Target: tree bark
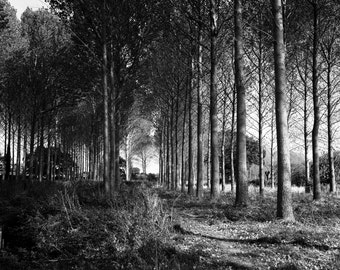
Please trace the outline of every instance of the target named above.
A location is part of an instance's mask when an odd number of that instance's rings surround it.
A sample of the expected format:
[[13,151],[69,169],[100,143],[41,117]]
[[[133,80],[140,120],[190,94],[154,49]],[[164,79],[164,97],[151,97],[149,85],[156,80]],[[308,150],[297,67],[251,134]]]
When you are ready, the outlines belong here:
[[259,90],[258,95],[259,100],[258,101],[258,112],[259,116],[258,129],[258,137],[259,159],[259,175],[260,191],[260,195],[263,196],[264,194],[265,182],[264,184],[263,165],[263,134],[262,136],[263,130],[263,117],[262,112],[263,102],[262,75],[262,59],[263,55],[262,46],[262,31],[259,31],[259,45],[258,66],[258,86]]
[[235,80],[237,95],[237,134],[236,155],[237,159],[236,166],[236,197],[235,206],[246,206],[248,203],[248,193],[247,170],[246,138],[246,91],[244,83],[244,69],[243,58],[244,54],[243,47],[243,40],[242,17],[242,0],[234,0],[234,16],[235,20],[234,24],[235,30]]
[[312,134],[312,141],[313,163],[313,200],[320,200],[321,198],[320,168],[319,155],[319,137],[320,115],[319,95],[318,88],[318,58],[317,60],[318,54],[318,44],[319,40],[318,29],[318,7],[317,2],[312,2],[313,10],[313,51],[312,76],[313,100],[314,120]]
[[190,82],[189,79],[187,85],[185,94],[184,107],[183,111],[184,110],[182,126],[182,147],[181,152],[182,150],[181,157],[181,192],[185,193],[186,178],[185,167],[186,169],[185,156],[185,135],[186,125],[187,107],[187,102],[189,90],[189,86]]
[[[111,196],[110,172],[110,137],[109,126],[110,128],[109,121],[109,102],[108,79],[108,61],[107,54],[106,31],[106,27],[104,24],[103,29],[103,42],[102,47],[103,53],[102,57],[103,57],[102,69],[103,75],[102,73],[103,79],[103,95],[104,115],[103,132],[104,136],[103,155],[103,162],[104,168],[103,177],[105,188],[105,193],[107,197]],[[105,8],[105,0],[104,2],[104,10]]]
[[[332,119],[332,86],[331,77],[332,67],[331,69],[330,59],[329,59],[328,63],[327,78],[327,122],[328,144],[328,165],[329,175],[330,191],[331,193],[336,192],[336,184],[335,173],[334,156],[333,141],[333,137],[332,130],[333,132]],[[329,56],[330,58],[330,53],[329,52]]]
[[275,86],[276,117],[277,133],[278,163],[278,182],[277,205],[277,217],[286,220],[294,220],[294,217],[292,205],[291,184],[291,177],[290,156],[289,141],[286,105],[286,78],[285,55],[284,33],[283,16],[283,8],[281,0],[272,0],[272,6],[274,21],[274,29],[273,33],[274,37]]
[[39,160],[39,182],[41,182],[43,181],[44,167],[44,118],[42,115],[40,118],[40,143]]
[[305,191],[306,193],[310,193],[310,168],[308,154],[309,150],[308,135],[308,103],[307,105],[308,99],[308,87],[307,82],[308,76],[307,71],[308,73],[307,66],[307,57],[306,55],[306,60],[304,72],[304,150],[305,158],[304,162],[305,172]]
[[194,64],[193,53],[192,53],[190,61],[190,73],[189,77],[190,85],[189,83],[188,104],[188,119],[189,123],[188,146],[188,192],[189,195],[194,195],[194,191],[193,172],[193,141],[194,137],[193,132],[193,112],[192,114],[193,108],[193,76],[192,71],[193,73]]
[[218,94],[217,89],[217,77],[216,68],[217,64],[216,57],[216,45],[218,32],[217,25],[218,16],[217,11],[217,4],[215,0],[210,0],[210,122],[211,128],[210,132],[211,142],[211,198],[214,200],[218,199],[220,195],[220,190],[219,183],[220,185],[219,162],[219,158],[218,125],[218,102],[217,98]]
[[233,92],[232,107],[231,124],[230,151],[230,170],[231,192],[234,193],[235,189],[235,179],[234,160],[234,146],[235,138],[234,140],[235,122],[235,118],[236,98],[236,90],[234,86],[233,88]]
[[21,139],[22,135],[21,118],[19,114],[18,121],[18,126],[17,143],[17,162],[16,175],[16,179],[18,180],[20,176],[21,160]]
[[[202,124],[203,108],[202,103],[203,89],[201,85],[201,76],[202,76],[201,72],[202,68],[201,69],[202,57],[202,44],[201,46],[202,38],[202,27],[200,22],[198,26],[197,40],[198,44],[197,59],[197,65],[196,69],[197,73],[197,127],[197,191],[197,195],[198,199],[202,199],[204,190],[203,189],[204,185],[203,180],[204,161],[203,144],[203,122]],[[201,20],[201,2],[199,2],[199,20]]]

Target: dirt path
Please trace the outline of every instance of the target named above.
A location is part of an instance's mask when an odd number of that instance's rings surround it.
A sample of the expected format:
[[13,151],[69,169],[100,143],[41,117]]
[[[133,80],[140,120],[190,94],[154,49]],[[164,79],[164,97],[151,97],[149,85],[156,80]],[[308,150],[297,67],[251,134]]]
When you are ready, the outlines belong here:
[[[294,223],[284,223],[277,221],[258,221],[243,219],[233,220],[238,214],[236,209],[228,211],[228,219],[226,216],[224,204],[212,204],[208,202],[188,202],[187,199],[168,198],[167,201],[171,208],[174,224],[174,235],[173,240],[177,249],[181,252],[191,252],[199,254],[200,265],[197,269],[316,269],[340,269],[340,258],[339,254],[340,246],[340,227],[334,228],[307,226],[298,222]],[[329,237],[329,242],[324,238]]]

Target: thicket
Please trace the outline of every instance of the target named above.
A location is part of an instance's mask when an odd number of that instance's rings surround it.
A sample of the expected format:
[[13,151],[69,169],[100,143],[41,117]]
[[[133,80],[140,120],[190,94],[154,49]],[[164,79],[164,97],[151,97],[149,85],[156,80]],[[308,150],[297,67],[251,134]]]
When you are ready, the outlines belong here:
[[121,193],[110,199],[105,198],[102,185],[95,183],[82,183],[78,182],[66,186],[51,184],[35,184],[28,187],[27,191],[8,198],[1,197],[0,206],[0,224],[2,224],[5,246],[0,253],[0,269],[66,269],[120,269],[164,269],[164,266],[173,264],[174,249],[167,242],[171,225],[169,213],[163,209],[163,204],[157,194],[142,186],[124,186]]

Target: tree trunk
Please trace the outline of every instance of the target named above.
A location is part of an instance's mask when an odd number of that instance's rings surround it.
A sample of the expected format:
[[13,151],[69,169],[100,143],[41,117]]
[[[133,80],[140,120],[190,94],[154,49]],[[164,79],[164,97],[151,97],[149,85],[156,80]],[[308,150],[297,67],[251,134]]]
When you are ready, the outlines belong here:
[[220,185],[219,162],[219,149],[218,134],[218,103],[217,96],[218,98],[217,85],[217,77],[216,68],[217,64],[216,57],[216,45],[218,32],[217,25],[218,18],[217,9],[217,5],[215,0],[210,0],[210,65],[210,122],[211,128],[210,132],[211,140],[211,198],[214,200],[219,198],[220,194],[220,190],[219,183]]
[[166,183],[167,189],[170,189],[170,138],[171,134],[170,127],[170,122],[168,119],[167,126],[167,134],[166,139],[167,139],[166,156]]
[[235,79],[237,95],[237,134],[236,155],[237,159],[236,166],[236,197],[235,206],[246,206],[248,203],[248,193],[247,170],[246,138],[246,91],[244,83],[244,69],[243,58],[244,54],[243,47],[242,10],[242,5],[241,0],[234,0],[234,13],[235,23],[234,21],[235,33]]
[[171,189],[174,190],[175,188],[175,161],[174,163],[175,157],[175,153],[174,136],[175,136],[174,131],[175,127],[174,126],[174,117],[175,119],[174,110],[175,105],[174,98],[173,96],[171,99],[171,102],[170,117],[171,135],[171,143],[170,141],[171,147],[171,159],[170,163],[171,173]]
[[176,100],[175,119],[175,126],[174,130],[175,134],[175,154],[174,152],[175,157],[174,161],[175,169],[174,184],[174,188],[176,191],[179,187],[179,164],[178,144],[179,144],[178,139],[178,125],[179,107],[179,102],[180,86],[178,86],[177,89],[177,94],[175,100]]
[[23,165],[23,169],[22,171],[23,179],[27,180],[26,179],[26,173],[27,165],[26,167],[27,153],[27,129],[25,125],[24,129],[24,133],[23,148],[23,159],[22,161]]
[[286,220],[294,220],[293,210],[292,205],[291,184],[290,154],[288,129],[286,105],[286,78],[285,55],[284,33],[283,18],[283,8],[281,0],[272,0],[272,5],[274,20],[274,47],[275,81],[276,120],[277,130],[278,165],[278,182],[277,205],[277,217]]
[[262,81],[262,59],[263,55],[262,48],[262,31],[259,31],[259,45],[258,66],[258,85],[259,91],[258,96],[259,94],[258,107],[259,120],[258,125],[258,136],[259,158],[259,175],[260,191],[260,195],[263,196],[264,194],[264,187],[265,187],[263,171],[263,134],[262,136],[263,131],[263,127],[262,120],[263,122],[262,107],[262,100],[263,96]]
[[20,175],[21,163],[21,138],[22,134],[21,129],[21,118],[19,114],[18,121],[18,126],[17,143],[17,162],[16,175],[16,179],[18,180]]
[[187,109],[187,105],[188,93],[190,88],[189,86],[190,82],[189,79],[187,85],[185,94],[184,107],[183,111],[184,110],[182,126],[182,147],[181,152],[182,150],[181,157],[181,192],[185,192],[186,181],[186,177],[185,168],[186,168],[185,164],[185,137],[186,123]]
[[226,146],[226,104],[227,98],[226,89],[224,95],[223,107],[223,111],[222,128],[222,135],[221,133],[222,138],[221,151],[222,171],[222,191],[225,192],[226,190],[226,173],[225,166],[226,162],[225,161],[226,157],[225,152]]
[[232,106],[231,125],[230,145],[230,174],[231,188],[231,192],[234,193],[235,189],[235,179],[234,160],[234,139],[235,121],[235,117],[236,97],[236,90],[234,86],[233,88],[233,93]]
[[12,125],[11,120],[11,116],[9,113],[8,122],[8,130],[7,135],[8,139],[6,152],[6,156],[5,173],[5,179],[8,180],[9,180],[10,176],[11,164],[11,146],[10,148],[11,142],[11,131]]
[[[115,170],[114,183],[115,191],[119,191],[121,185],[120,168],[120,146],[119,148],[120,142],[120,121],[121,123],[119,108],[117,104],[116,108],[116,112],[115,131],[115,148],[114,146],[115,152],[115,157],[113,161],[110,161],[115,163]],[[118,100],[118,95],[119,93],[117,91],[117,95],[116,100]]]
[[44,170],[43,171],[44,167],[44,120],[43,116],[41,116],[40,123],[40,143],[39,160],[39,182],[42,182],[43,178]]
[[51,150],[51,121],[49,121],[48,126],[47,149],[47,167],[46,176],[47,181],[51,181],[51,165],[52,161],[51,156],[52,155]]
[[[106,31],[106,27],[104,24],[103,29],[103,42],[102,47],[103,53],[102,57],[103,57],[102,69],[103,75],[102,73],[103,79],[103,100],[104,112],[103,110],[104,115],[103,132],[104,136],[103,141],[104,145],[103,146],[103,165],[104,169],[103,174],[103,179],[105,187],[105,193],[108,198],[112,195],[110,176],[110,134],[109,103],[108,79],[108,58],[107,54]],[[105,8],[105,0],[104,2],[104,10]]]
[[306,63],[304,73],[304,150],[305,158],[304,162],[305,172],[305,191],[306,193],[310,193],[310,168],[308,154],[309,145],[308,142],[308,103],[307,105],[308,99],[308,87],[307,82],[308,76],[307,63],[308,65],[307,59],[307,55],[306,57]]
[[190,195],[194,195],[194,191],[193,172],[193,120],[193,112],[192,114],[193,108],[193,73],[192,75],[194,65],[193,62],[194,62],[193,55],[192,53],[191,57],[190,68],[190,73],[189,77],[190,83],[188,97],[188,116],[189,124],[188,145],[188,194]]
[[312,134],[312,141],[313,163],[313,200],[320,200],[321,198],[320,170],[319,153],[319,137],[320,115],[319,95],[318,88],[318,58],[317,60],[318,54],[318,6],[316,2],[313,2],[312,7],[313,5],[313,59],[312,70],[313,98],[314,120]]
[[[203,141],[203,124],[202,120],[203,112],[202,100],[203,92],[203,88],[201,84],[202,69],[201,64],[202,66],[202,24],[199,22],[197,31],[197,44],[198,48],[197,53],[196,67],[197,77],[197,87],[196,85],[197,92],[197,187],[196,194],[199,200],[203,198],[204,186],[204,181],[203,177],[204,171],[204,164]],[[200,22],[202,18],[201,13],[201,1],[198,2],[199,16],[199,20]]]
[[[332,70],[329,58],[328,64],[327,77],[327,119],[328,147],[328,165],[329,175],[330,191],[331,193],[336,192],[336,182],[335,176],[334,155],[333,143],[332,126],[332,89],[331,74]],[[330,58],[330,54],[329,57]]]

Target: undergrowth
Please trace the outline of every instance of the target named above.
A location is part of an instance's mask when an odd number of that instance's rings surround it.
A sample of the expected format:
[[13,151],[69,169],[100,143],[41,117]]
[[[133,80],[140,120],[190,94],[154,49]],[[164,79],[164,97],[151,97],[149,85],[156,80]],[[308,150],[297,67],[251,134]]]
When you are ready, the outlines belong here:
[[173,261],[174,254],[173,247],[167,244],[167,240],[171,227],[169,213],[164,209],[161,201],[157,194],[148,189],[141,187],[123,187],[122,191],[109,200],[104,196],[101,186],[95,183],[74,183],[68,186],[37,184],[24,193],[18,195],[6,200],[1,200],[0,207],[0,223],[4,226],[3,231],[5,243],[5,247],[0,254],[0,269],[163,269]]

